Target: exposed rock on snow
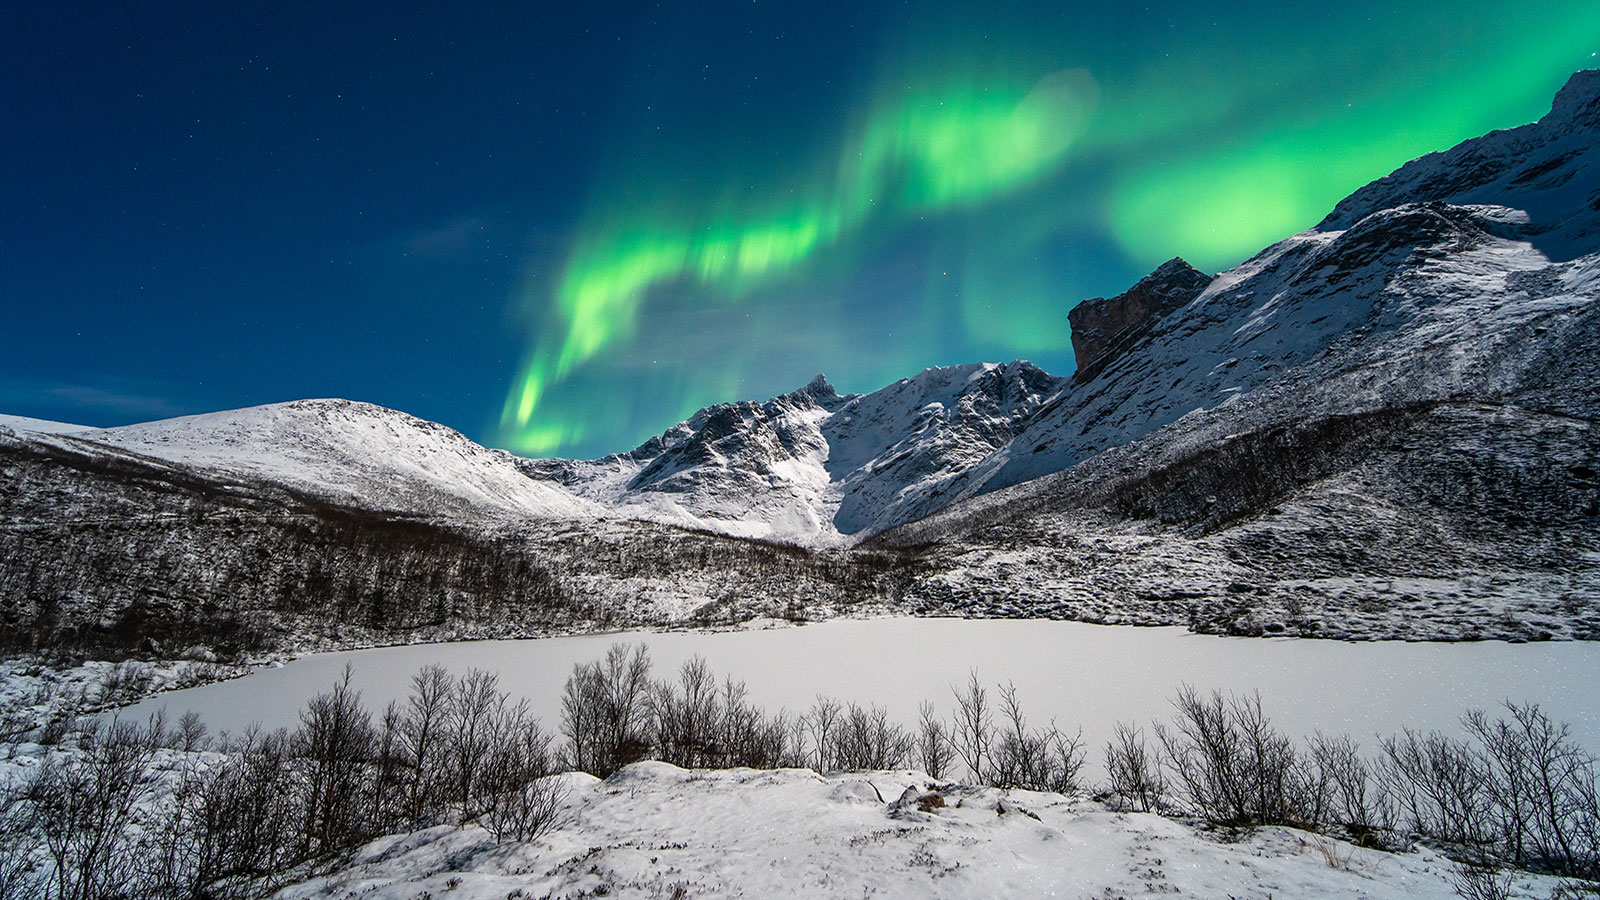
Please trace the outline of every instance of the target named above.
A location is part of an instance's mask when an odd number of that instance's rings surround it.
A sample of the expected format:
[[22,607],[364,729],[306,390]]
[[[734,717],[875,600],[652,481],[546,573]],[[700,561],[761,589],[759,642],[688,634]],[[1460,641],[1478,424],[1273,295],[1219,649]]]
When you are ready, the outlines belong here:
[[1096,298],[1084,301],[1069,311],[1069,321],[1076,366],[1075,381],[1086,382],[1114,358],[1127,352],[1147,335],[1149,324],[1188,304],[1208,286],[1212,279],[1194,268],[1180,258],[1174,258],[1143,278],[1130,289],[1112,298]]

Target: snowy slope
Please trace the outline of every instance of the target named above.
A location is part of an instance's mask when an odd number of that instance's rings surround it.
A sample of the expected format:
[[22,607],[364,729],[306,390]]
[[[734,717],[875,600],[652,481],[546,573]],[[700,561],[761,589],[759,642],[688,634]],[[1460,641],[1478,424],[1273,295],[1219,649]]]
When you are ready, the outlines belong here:
[[943,505],[945,487],[961,472],[1006,442],[1065,382],[1024,361],[933,368],[869,394],[839,396],[821,375],[804,388],[762,403],[744,402],[709,407],[631,452],[594,461],[544,460],[523,463],[527,472],[624,514],[701,526],[728,533],[826,544],[914,519]]
[[447,427],[379,406],[342,400],[305,400],[62,435],[78,449],[108,448],[231,478],[272,481],[343,504],[388,512],[465,521],[504,516],[566,517],[590,515],[593,506],[555,487],[524,477],[509,454],[480,446]]
[[[1165,438],[1173,449],[1307,415],[1356,412],[1402,403],[1469,397],[1501,399],[1526,388],[1586,317],[1600,291],[1600,72],[1581,72],[1572,79],[1541,122],[1467,142],[1450,151],[1425,157],[1350,196],[1318,228],[1281,241],[1234,269],[1221,273],[1199,297],[1153,324],[1141,347],[1110,362],[1088,382],[1073,387],[1015,439],[959,479],[963,499],[1067,469],[1100,452],[1169,428]],[[1549,398],[1591,407],[1595,389],[1572,377]],[[1579,351],[1570,361],[1584,367],[1590,354]]]
[[0,428],[7,428],[12,430],[48,434],[70,433],[93,430],[92,426],[85,426],[33,418],[22,416],[0,414]]
[[[603,782],[584,775],[565,775],[572,793],[556,830],[527,844],[496,845],[482,829],[445,827],[373,841],[343,870],[281,891],[280,899],[349,896],[404,900],[425,896],[485,900],[522,897],[710,898],[714,897],[879,898],[1116,897],[1149,896],[1268,898],[1453,898],[1453,864],[1431,851],[1385,854],[1287,828],[1264,828],[1230,839],[1150,814],[1118,814],[1090,801],[1034,792],[936,785],[920,773],[901,771],[820,776],[807,770],[686,771],[661,763],[637,763]],[[1519,887],[1545,897],[1556,880],[1519,875]],[[921,810],[918,799],[936,792],[944,806]]]

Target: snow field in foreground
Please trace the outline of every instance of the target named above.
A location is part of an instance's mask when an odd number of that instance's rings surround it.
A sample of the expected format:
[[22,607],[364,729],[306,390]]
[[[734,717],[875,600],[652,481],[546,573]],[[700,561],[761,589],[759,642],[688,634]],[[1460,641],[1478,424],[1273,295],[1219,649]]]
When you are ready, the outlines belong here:
[[[280,898],[512,898],[880,897],[885,898],[1110,897],[1173,896],[1255,898],[1455,898],[1452,863],[1429,850],[1389,855],[1288,828],[1262,828],[1231,839],[1154,815],[1115,813],[1090,800],[1051,794],[935,784],[919,772],[903,771],[818,775],[806,769],[690,771],[657,762],[632,764],[603,782],[581,774],[564,775],[571,793],[555,830],[530,843],[498,845],[479,827],[445,827],[373,841],[338,873],[284,890]],[[1519,896],[1549,896],[1550,880],[1518,875]]]

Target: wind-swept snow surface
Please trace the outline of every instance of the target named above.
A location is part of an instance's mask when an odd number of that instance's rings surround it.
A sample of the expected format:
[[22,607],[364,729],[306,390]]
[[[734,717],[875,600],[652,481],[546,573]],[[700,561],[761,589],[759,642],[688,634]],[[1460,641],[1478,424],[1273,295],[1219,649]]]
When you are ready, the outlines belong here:
[[[565,775],[571,793],[558,828],[531,843],[498,845],[480,828],[441,828],[378,840],[357,853],[350,867],[281,892],[283,900],[352,896],[379,900],[615,897],[620,898],[943,898],[947,900],[1050,897],[1339,898],[1453,900],[1452,863],[1426,850],[1392,855],[1285,828],[1264,828],[1241,835],[1211,834],[1154,815],[1115,813],[1091,801],[1052,794],[941,785],[916,772],[873,772],[820,776],[808,770],[689,771],[653,761],[629,766],[602,783],[584,775]],[[1523,876],[1523,885],[1546,880]]]

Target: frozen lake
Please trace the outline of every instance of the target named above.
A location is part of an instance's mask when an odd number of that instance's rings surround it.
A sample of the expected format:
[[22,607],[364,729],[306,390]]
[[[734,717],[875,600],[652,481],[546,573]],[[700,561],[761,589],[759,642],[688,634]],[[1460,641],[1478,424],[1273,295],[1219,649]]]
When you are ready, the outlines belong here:
[[425,665],[438,663],[458,674],[474,667],[496,671],[503,690],[526,697],[551,731],[559,727],[559,694],[574,664],[599,658],[613,642],[647,643],[659,678],[674,676],[681,663],[699,653],[716,673],[747,681],[752,701],[768,709],[804,710],[819,693],[885,707],[901,724],[913,725],[920,700],[929,698],[945,713],[954,708],[951,686],[964,682],[973,669],[988,686],[1013,680],[1030,719],[1040,725],[1053,717],[1069,731],[1081,725],[1095,769],[1115,721],[1168,720],[1171,697],[1182,683],[1229,692],[1259,691],[1274,722],[1289,734],[1349,733],[1371,750],[1375,734],[1391,734],[1405,727],[1458,731],[1457,718],[1470,707],[1493,709],[1506,700],[1537,702],[1591,750],[1600,751],[1596,694],[1600,681],[1600,642],[1366,643],[1202,636],[1177,628],[1143,628],[1048,621],[887,618],[737,632],[634,632],[528,640],[420,645],[313,655],[238,680],[160,695],[122,713],[142,718],[163,705],[173,718],[190,709],[201,713],[212,732],[238,732],[250,723],[293,727],[304,701],[331,686],[349,662],[356,686],[373,712],[408,693],[410,676]]

